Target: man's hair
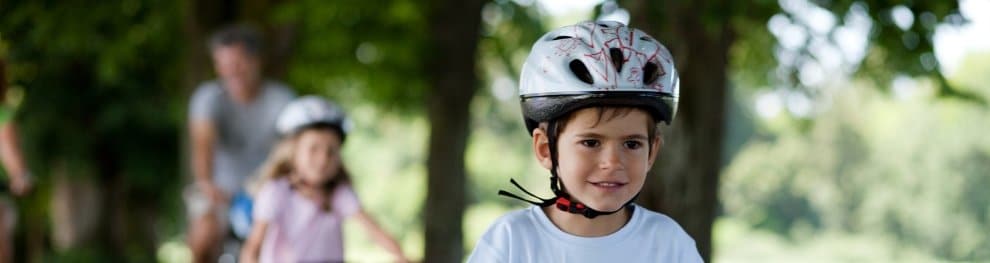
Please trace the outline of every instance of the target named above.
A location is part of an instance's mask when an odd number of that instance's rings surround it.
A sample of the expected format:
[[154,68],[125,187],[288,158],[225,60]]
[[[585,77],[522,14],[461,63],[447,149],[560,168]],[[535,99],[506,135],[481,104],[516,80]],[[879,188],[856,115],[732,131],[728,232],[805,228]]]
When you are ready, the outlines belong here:
[[215,51],[219,48],[235,45],[240,45],[249,54],[259,58],[261,57],[263,45],[260,33],[251,26],[240,24],[236,24],[223,27],[212,34],[208,42],[208,47],[211,52]]

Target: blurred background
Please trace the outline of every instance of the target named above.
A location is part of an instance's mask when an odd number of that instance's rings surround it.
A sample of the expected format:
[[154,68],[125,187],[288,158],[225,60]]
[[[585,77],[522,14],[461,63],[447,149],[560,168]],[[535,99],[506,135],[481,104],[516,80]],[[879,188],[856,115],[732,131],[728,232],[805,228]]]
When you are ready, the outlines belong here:
[[[990,88],[990,0],[935,1],[823,0],[682,1],[612,0],[382,0],[360,1],[270,0],[180,1],[144,0],[100,1],[4,1],[0,2],[0,57],[8,66],[4,114],[14,114],[36,189],[22,198],[4,194],[18,209],[14,239],[15,262],[188,262],[191,256],[184,241],[186,224],[180,189],[191,183],[186,125],[188,101],[196,84],[215,77],[205,40],[219,26],[239,22],[262,28],[266,36],[265,67],[269,77],[285,81],[300,94],[322,94],[343,105],[357,124],[342,153],[364,206],[399,240],[409,257],[427,262],[463,261],[483,232],[498,216],[528,204],[496,196],[498,189],[510,189],[509,177],[549,197],[548,173],[535,163],[520,115],[517,93],[518,73],[533,41],[549,29],[586,20],[618,20],[648,32],[670,48],[682,77],[681,106],[673,126],[664,128],[666,144],[638,203],[674,217],[695,239],[707,262],[871,262],[990,261]],[[349,261],[374,262],[391,259],[357,224],[346,223],[346,254]]]

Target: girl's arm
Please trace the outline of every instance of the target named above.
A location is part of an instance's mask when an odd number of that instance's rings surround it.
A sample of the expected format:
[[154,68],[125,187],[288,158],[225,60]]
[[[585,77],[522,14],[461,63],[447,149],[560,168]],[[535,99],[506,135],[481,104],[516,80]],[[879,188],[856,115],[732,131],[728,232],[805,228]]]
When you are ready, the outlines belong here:
[[362,208],[355,213],[354,217],[360,221],[370,235],[375,241],[377,243],[395,256],[398,262],[408,262],[408,260],[402,251],[396,240],[394,239],[377,224],[371,216],[366,213]]
[[241,257],[242,262],[249,263],[253,263],[258,261],[258,258],[262,241],[263,241],[268,225],[268,221],[256,221],[252,227],[251,233],[248,238],[245,242],[242,249],[240,259]]

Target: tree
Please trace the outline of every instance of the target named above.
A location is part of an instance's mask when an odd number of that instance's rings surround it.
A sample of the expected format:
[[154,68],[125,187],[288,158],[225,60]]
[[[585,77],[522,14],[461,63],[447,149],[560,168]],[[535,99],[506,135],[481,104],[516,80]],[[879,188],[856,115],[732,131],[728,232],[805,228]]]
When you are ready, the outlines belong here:
[[[672,126],[665,130],[665,146],[639,201],[645,206],[671,215],[694,237],[705,260],[711,260],[711,228],[718,211],[718,190],[720,170],[725,163],[722,159],[727,91],[737,85],[750,83],[729,83],[730,70],[747,71],[753,76],[764,76],[776,65],[788,74],[779,79],[757,77],[762,83],[808,90],[795,80],[800,68],[796,66],[777,65],[767,51],[755,51],[758,56],[742,61],[733,61],[745,56],[733,52],[733,47],[747,42],[760,41],[770,34],[764,26],[776,14],[792,18],[798,15],[778,5],[778,1],[663,1],[628,0],[622,3],[634,12],[630,24],[655,36],[671,50],[681,77],[681,94],[678,114]],[[861,5],[867,7],[866,12],[873,21],[871,34],[866,36],[870,44],[869,53],[861,67],[857,61],[854,66],[860,74],[867,74],[883,84],[895,74],[920,75],[930,76],[941,81],[940,94],[947,97],[958,97],[974,100],[975,97],[952,88],[942,77],[932,52],[935,22],[961,20],[956,16],[957,2],[922,2],[848,1],[810,1],[814,5],[829,11],[831,16],[843,23],[846,17],[842,15]],[[902,30],[890,18],[891,9],[898,6],[907,7],[913,17],[926,19]],[[798,53],[799,57],[806,61],[818,59],[808,48],[811,44],[809,39]],[[780,1],[784,4],[802,4],[808,1]],[[834,27],[827,33],[834,39]],[[904,38],[911,38],[910,44],[904,44]],[[813,25],[797,23],[807,29]],[[733,65],[744,65],[733,69]]]
[[462,260],[462,219],[466,204],[466,172],[464,164],[464,155],[469,129],[470,111],[469,106],[479,83],[475,69],[480,29],[482,0],[436,0],[429,3],[429,52],[436,55],[426,57],[424,67],[428,69],[430,74],[429,80],[431,88],[427,97],[427,110],[430,121],[430,129],[428,167],[428,189],[425,213],[426,248],[424,260],[432,262],[458,262]]
[[[33,241],[17,261],[39,261],[42,255],[56,260],[68,255],[84,256],[91,260],[130,261],[152,261],[155,254],[156,225],[176,214],[174,207],[175,180],[177,148],[175,108],[179,96],[176,73],[169,66],[176,65],[177,43],[170,35],[177,28],[176,6],[167,1],[151,1],[120,3],[6,1],[0,8],[0,29],[4,41],[9,43],[12,81],[25,93],[16,119],[21,125],[27,159],[39,183],[33,199],[48,200],[37,195],[52,192],[52,205],[42,201],[29,203],[27,220],[21,220]],[[36,239],[39,231],[45,231],[46,212],[51,208],[53,238],[58,252],[47,256],[48,246]]]

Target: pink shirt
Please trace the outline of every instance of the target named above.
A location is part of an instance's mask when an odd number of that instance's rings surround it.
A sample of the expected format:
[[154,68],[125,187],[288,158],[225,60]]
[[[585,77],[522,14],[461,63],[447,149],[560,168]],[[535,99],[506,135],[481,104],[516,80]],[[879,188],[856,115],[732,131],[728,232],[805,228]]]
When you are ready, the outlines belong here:
[[265,184],[257,195],[254,211],[255,222],[267,222],[268,226],[262,243],[259,262],[305,262],[316,261],[320,262],[344,260],[342,232],[342,222],[361,209],[359,201],[349,184],[339,185],[333,192],[332,197],[331,212],[324,211],[318,207],[316,203],[293,190],[287,178],[280,178]]

